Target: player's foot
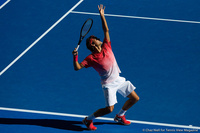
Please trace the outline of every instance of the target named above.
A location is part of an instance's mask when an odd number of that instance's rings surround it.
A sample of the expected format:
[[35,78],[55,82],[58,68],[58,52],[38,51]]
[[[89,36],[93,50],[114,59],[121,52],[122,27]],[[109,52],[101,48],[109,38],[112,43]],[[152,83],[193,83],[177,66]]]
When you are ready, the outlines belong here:
[[130,125],[131,123],[131,122],[126,120],[125,115],[121,116],[116,115],[114,119],[114,121],[115,121],[124,125]]
[[83,125],[84,123],[89,130],[93,130],[93,131],[97,129],[93,124],[93,120],[87,120],[87,116],[82,122],[83,122]]

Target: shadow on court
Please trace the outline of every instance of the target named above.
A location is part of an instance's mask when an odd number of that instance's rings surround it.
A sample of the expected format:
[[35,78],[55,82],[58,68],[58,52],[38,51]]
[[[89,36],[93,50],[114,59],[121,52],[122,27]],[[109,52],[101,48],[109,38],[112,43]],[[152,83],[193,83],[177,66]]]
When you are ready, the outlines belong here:
[[82,124],[82,122],[80,121],[72,121],[64,120],[48,119],[23,119],[7,118],[0,118],[0,124],[9,124],[26,125],[32,125],[46,127],[54,128],[59,129],[65,130],[80,131],[87,130],[87,128],[84,128],[78,125],[78,124]]
[[[78,131],[82,131],[87,130],[89,129],[85,128],[85,125],[83,125],[82,121],[76,121],[64,120],[48,119],[24,119],[8,118],[0,118],[0,124],[4,124],[19,125],[32,125],[46,127],[54,128],[59,129],[65,130]],[[102,125],[106,124],[117,125],[117,123],[111,122],[94,122],[95,125]],[[81,124],[82,126],[79,125]]]

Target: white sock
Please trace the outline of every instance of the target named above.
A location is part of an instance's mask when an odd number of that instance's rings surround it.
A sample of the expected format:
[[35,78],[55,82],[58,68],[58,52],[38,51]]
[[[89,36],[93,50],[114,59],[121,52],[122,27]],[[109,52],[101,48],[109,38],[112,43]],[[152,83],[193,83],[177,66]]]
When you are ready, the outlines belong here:
[[95,118],[94,114],[92,114],[88,116],[87,119],[88,120],[93,120]]
[[123,116],[126,112],[126,110],[125,112],[122,108],[117,115],[119,116]]

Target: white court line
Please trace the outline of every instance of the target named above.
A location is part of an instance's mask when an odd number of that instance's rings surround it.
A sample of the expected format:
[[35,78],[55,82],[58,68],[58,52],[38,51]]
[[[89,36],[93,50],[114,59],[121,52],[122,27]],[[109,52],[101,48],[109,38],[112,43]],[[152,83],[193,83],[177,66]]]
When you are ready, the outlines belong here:
[[84,1],[85,0],[81,0],[75,5],[66,13],[56,22],[45,32],[36,40],[26,49],[15,59],[5,68],[0,72],[0,76],[16,62],[26,53],[38,42],[48,33],[59,23],[70,13],[80,4],[82,4],[80,3]]
[[[0,107],[0,110],[11,111],[23,112],[30,113],[42,114],[51,115],[62,116],[75,117],[80,118],[84,118],[87,116],[85,115],[70,114],[64,113],[60,113],[52,112],[42,111],[30,110],[22,109],[10,108]],[[194,126],[179,125],[175,124],[158,123],[153,122],[139,121],[133,120],[129,120],[133,123],[144,124],[153,125],[160,126],[173,127],[180,128],[195,129],[200,129],[200,127]],[[99,117],[100,118],[95,118],[97,119],[104,120],[113,121],[113,118]]]
[[1,9],[9,2],[11,1],[9,0],[7,0],[1,7],[0,5],[0,9]]
[[[118,17],[125,18],[129,18],[140,19],[151,20],[164,21],[175,22],[190,23],[196,24],[200,24],[200,22],[199,21],[195,21],[181,20],[169,19],[157,18],[145,17],[133,16],[121,15],[107,14],[103,14],[106,16]],[[84,12],[74,11],[70,12],[73,13],[79,14],[94,15],[99,15],[99,13]]]

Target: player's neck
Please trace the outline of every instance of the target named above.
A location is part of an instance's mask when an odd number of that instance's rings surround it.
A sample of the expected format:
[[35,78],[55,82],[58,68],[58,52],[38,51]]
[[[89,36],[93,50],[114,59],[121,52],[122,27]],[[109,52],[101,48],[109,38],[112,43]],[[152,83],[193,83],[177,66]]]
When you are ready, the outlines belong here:
[[96,46],[94,50],[94,53],[100,53],[102,49],[101,46]]

